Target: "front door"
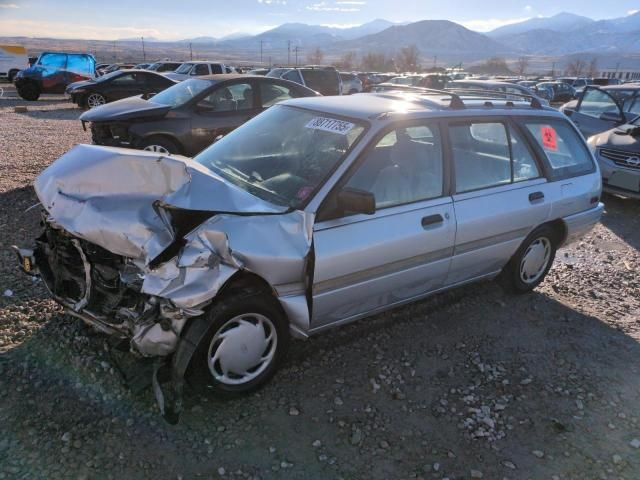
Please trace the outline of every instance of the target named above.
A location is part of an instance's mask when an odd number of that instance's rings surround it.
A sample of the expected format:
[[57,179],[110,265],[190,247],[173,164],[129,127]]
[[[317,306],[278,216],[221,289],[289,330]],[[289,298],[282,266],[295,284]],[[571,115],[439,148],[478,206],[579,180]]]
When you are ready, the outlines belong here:
[[456,222],[451,198],[448,193],[440,131],[436,124],[422,123],[393,129],[373,143],[374,147],[361,156],[357,166],[337,188],[336,194],[345,187],[370,192],[375,196],[376,211],[373,215],[340,213],[327,216],[326,205],[321,208],[314,229],[315,268],[314,272],[312,330],[329,324],[347,320],[413,299],[441,287],[447,275],[455,236]]
[[596,87],[586,87],[575,111],[570,116],[572,120],[584,136],[586,138],[616,127],[625,122],[625,118],[619,104],[611,94],[603,90]]
[[257,114],[260,110],[257,105],[255,91],[252,83],[246,81],[230,84],[223,84],[197,103],[192,119],[191,138],[188,154],[194,155],[212,144],[216,137],[227,134]]

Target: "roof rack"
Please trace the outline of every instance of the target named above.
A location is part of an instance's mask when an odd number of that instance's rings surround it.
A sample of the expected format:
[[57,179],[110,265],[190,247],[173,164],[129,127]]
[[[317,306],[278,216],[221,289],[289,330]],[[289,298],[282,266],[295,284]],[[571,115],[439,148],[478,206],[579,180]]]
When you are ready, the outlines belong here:
[[[456,92],[445,90],[414,86],[404,85],[398,85],[397,88],[398,91],[403,91],[419,93],[428,93],[443,94],[448,96],[451,98],[449,108],[454,109],[462,109],[466,108],[464,103]],[[391,91],[394,88],[393,84],[385,84],[384,87],[390,86],[389,87]]]
[[[538,98],[534,94],[514,93],[483,89],[451,88],[446,91],[453,91],[459,95],[472,97],[471,99],[475,99],[498,98],[508,100],[512,100],[512,97],[517,97],[528,100],[531,108],[538,109],[544,108]],[[489,102],[485,102],[485,106],[493,106]],[[514,106],[512,102],[509,106]]]

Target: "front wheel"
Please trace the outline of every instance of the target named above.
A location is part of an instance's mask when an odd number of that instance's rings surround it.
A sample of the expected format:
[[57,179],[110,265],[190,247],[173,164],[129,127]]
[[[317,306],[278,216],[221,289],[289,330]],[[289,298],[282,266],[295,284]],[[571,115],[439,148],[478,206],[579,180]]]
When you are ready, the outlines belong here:
[[171,139],[159,136],[151,136],[151,137],[143,139],[140,144],[140,148],[144,150],[167,155],[168,154],[180,154],[179,149],[177,145]]
[[502,272],[502,283],[509,289],[518,293],[525,293],[534,289],[543,281],[551,267],[555,258],[557,241],[557,235],[555,230],[549,226],[541,226],[533,231],[525,240]]
[[87,109],[91,109],[106,104],[106,98],[102,94],[98,93],[91,93],[86,96],[84,104]]
[[276,299],[267,294],[260,293],[238,294],[229,296],[213,306],[206,314],[210,325],[208,330],[198,345],[190,366],[190,379],[195,387],[205,387],[217,394],[229,397],[237,396],[257,390],[269,381],[274,375],[288,348],[289,340],[288,323]]
[[17,91],[20,97],[28,101],[37,101],[40,95],[40,89],[36,83],[32,82],[28,82],[18,87],[17,86]]

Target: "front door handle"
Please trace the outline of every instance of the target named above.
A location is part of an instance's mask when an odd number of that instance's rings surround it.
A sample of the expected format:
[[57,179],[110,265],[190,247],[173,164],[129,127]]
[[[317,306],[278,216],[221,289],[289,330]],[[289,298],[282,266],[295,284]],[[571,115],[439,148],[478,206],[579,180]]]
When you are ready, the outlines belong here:
[[421,223],[422,227],[425,228],[430,226],[433,225],[441,223],[445,220],[443,218],[441,214],[437,214],[428,216],[422,218]]
[[529,195],[529,201],[533,203],[533,202],[544,199],[544,193],[542,192],[534,192],[530,194]]

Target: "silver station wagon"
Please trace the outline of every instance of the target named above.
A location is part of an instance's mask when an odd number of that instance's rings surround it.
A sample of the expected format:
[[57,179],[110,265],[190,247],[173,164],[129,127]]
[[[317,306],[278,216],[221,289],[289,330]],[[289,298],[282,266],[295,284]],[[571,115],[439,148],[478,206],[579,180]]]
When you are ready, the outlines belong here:
[[290,336],[304,338],[330,328],[473,281],[499,276],[515,293],[531,291],[544,279],[560,246],[581,236],[596,224],[602,215],[600,171],[581,135],[564,115],[539,103],[457,95],[450,92],[428,91],[295,99],[269,109],[209,147],[193,159],[125,149],[79,145],[61,157],[36,178],[35,189],[43,207],[44,230],[32,249],[17,249],[23,269],[41,276],[55,299],[73,315],[122,341],[135,355],[157,358],[153,384],[164,415],[174,417],[179,408],[184,379],[227,396],[255,390],[271,378],[286,351]]

